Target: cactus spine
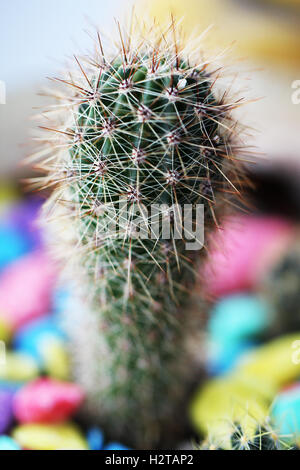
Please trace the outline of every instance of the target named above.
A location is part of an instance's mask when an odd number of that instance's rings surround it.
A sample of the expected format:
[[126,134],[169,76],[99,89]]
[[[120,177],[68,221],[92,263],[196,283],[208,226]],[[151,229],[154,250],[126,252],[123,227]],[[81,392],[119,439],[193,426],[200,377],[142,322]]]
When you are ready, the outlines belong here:
[[[264,425],[257,424],[255,431],[251,437],[244,432],[240,425],[236,423],[232,425],[232,431],[230,435],[222,441],[212,439],[208,439],[201,444],[199,450],[235,450],[240,451],[244,450],[251,451],[266,451],[275,450],[280,451],[295,450],[299,450],[296,438],[289,439],[293,442],[287,442],[286,436],[281,436],[272,425],[271,419],[268,416],[265,421]],[[223,444],[229,440],[229,447]]]
[[[166,431],[163,424],[171,421],[174,429],[183,412],[181,402],[184,398],[189,380],[196,375],[185,346],[195,314],[187,304],[196,279],[195,271],[202,251],[187,251],[184,239],[175,239],[174,214],[170,213],[171,237],[165,240],[160,232],[154,239],[133,236],[129,226],[136,210],[154,205],[204,205],[206,231],[214,224],[221,204],[239,192],[243,176],[238,157],[237,125],[230,115],[239,102],[227,100],[226,92],[219,96],[216,90],[217,72],[209,71],[211,64],[181,49],[178,39],[174,21],[168,31],[160,32],[154,25],[145,34],[120,32],[120,40],[113,54],[105,57],[100,39],[95,55],[84,63],[77,61],[78,71],[61,80],[65,88],[51,126],[52,110],[46,128],[52,136],[43,148],[44,156],[40,166],[47,174],[36,184],[54,189],[45,207],[47,226],[55,230],[54,243],[57,254],[67,267],[67,276],[77,284],[74,290],[74,306],[66,322],[73,347],[74,371],[77,380],[86,387],[90,408],[116,435],[126,436],[131,444],[145,448],[157,445]],[[122,227],[123,237],[112,237],[106,228],[113,219]],[[120,202],[127,205],[127,220],[124,226]],[[142,217],[149,223],[151,217],[148,213]],[[132,30],[139,30],[135,23]],[[107,214],[107,205],[112,211]]]

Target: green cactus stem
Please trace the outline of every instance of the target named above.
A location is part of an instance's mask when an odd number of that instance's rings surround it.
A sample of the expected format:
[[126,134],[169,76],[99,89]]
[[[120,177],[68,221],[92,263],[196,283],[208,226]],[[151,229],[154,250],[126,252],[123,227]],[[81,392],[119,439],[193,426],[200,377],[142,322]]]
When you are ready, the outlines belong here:
[[[231,113],[242,101],[229,99],[218,78],[220,71],[217,63],[202,60],[201,55],[180,46],[176,26],[173,21],[168,31],[161,32],[155,25],[142,33],[122,32],[114,53],[104,54],[100,36],[97,50],[91,58],[76,60],[75,69],[59,81],[63,91],[54,92],[59,101],[58,106],[50,111],[42,134],[51,136],[42,148],[43,158],[39,165],[46,175],[36,182],[39,187],[54,189],[44,209],[47,228],[52,232],[51,241],[68,279],[73,282],[73,306],[66,318],[66,327],[70,336],[75,378],[86,388],[88,408],[111,432],[136,447],[149,448],[169,439],[184,415],[184,402],[189,385],[197,373],[187,345],[195,332],[194,324],[200,319],[190,303],[197,276],[198,263],[206,250],[187,249],[188,234],[178,240],[175,214],[170,210],[170,238],[161,232],[152,237],[150,208],[158,205],[158,217],[166,217],[166,206],[183,208],[187,204],[195,211],[197,205],[204,205],[205,231],[216,225],[219,212],[234,205],[233,198],[239,196],[243,181],[240,130]],[[133,236],[131,222],[138,211],[147,225],[138,236]],[[113,236],[108,228],[115,221],[119,229],[118,236]],[[141,31],[140,25],[134,24],[130,31]]]

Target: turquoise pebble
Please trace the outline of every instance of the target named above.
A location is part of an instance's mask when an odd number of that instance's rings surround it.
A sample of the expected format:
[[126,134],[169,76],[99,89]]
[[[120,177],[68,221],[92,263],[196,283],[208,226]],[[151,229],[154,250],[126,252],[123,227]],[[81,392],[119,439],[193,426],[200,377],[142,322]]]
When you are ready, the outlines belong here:
[[289,390],[283,392],[279,394],[275,400],[272,410],[272,415],[275,426],[279,431],[280,435],[288,437],[296,435],[300,436],[300,383],[299,386]]
[[101,430],[97,428],[91,428],[88,432],[87,434],[87,438],[90,450],[103,450],[104,438],[103,434]]
[[1,436],[0,437],[0,451],[19,450],[21,450],[21,448],[17,442],[13,439],[7,436],[3,435]]
[[2,225],[0,227],[0,270],[4,269],[8,265],[14,261],[18,258],[27,253],[31,250],[31,243],[21,232],[10,226]]
[[126,447],[121,444],[116,442],[111,442],[113,443],[109,443],[106,447],[105,445],[104,450],[108,450],[110,451],[115,450],[119,450],[123,451],[130,450],[130,449]]
[[219,342],[227,344],[234,340],[246,340],[258,336],[264,332],[271,322],[271,318],[270,309],[266,303],[254,295],[234,295],[221,300],[212,310],[208,326],[209,333],[212,341]]
[[17,351],[25,353],[31,356],[38,362],[40,366],[43,366],[45,345],[47,345],[47,341],[59,340],[63,340],[65,336],[55,321],[55,319],[51,317],[47,317],[30,323],[30,324],[18,331],[14,338],[14,346]]

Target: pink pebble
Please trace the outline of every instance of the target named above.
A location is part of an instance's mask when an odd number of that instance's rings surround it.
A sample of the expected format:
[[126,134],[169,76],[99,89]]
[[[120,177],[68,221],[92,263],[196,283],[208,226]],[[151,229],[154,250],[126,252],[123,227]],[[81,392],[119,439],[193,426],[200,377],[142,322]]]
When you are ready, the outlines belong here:
[[53,263],[45,252],[41,251],[36,251],[20,259],[8,267],[2,275],[0,279],[0,318],[14,330],[19,328],[30,321],[38,318],[49,313],[51,302],[51,296],[56,278],[56,270]]
[[21,423],[57,423],[68,419],[73,414],[74,414],[84,399],[84,395],[81,389],[78,385],[70,383],[56,381],[48,378],[42,378],[28,384],[18,391],[14,398],[13,405],[14,414],[17,420]]
[[211,297],[219,297],[237,292],[254,289],[262,275],[267,272],[274,261],[287,247],[294,233],[293,225],[285,220],[274,217],[244,216],[236,216],[225,221],[221,229],[215,232],[208,243],[208,257],[202,273],[205,294]]

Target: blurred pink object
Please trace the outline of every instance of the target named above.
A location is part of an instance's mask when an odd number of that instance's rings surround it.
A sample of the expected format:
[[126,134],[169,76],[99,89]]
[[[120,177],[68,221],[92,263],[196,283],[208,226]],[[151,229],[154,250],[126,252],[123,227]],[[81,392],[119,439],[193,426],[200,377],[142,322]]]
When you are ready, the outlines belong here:
[[56,270],[53,263],[45,252],[41,251],[36,251],[18,260],[7,268],[0,278],[0,318],[14,330],[19,328],[28,322],[47,314],[50,311],[52,291],[56,280]]
[[222,228],[216,231],[208,242],[208,256],[207,261],[202,272],[204,291],[209,297],[219,297],[242,291],[254,289],[261,277],[281,255],[287,247],[294,234],[294,228],[292,224],[285,220],[278,217],[236,216],[228,219],[223,223]]
[[62,382],[46,378],[42,378],[26,385],[18,391],[13,400],[13,409],[16,419],[21,423],[57,423],[69,419],[77,410],[83,401],[84,395],[81,389],[78,385],[72,383]]

